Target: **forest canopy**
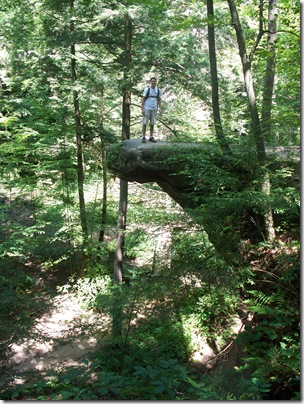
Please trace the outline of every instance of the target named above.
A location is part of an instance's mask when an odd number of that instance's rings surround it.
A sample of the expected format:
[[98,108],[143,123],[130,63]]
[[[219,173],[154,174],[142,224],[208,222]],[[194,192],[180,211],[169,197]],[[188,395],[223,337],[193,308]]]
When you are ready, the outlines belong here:
[[[1,174],[0,197],[1,357],[5,378],[0,387],[2,399],[160,399],[203,400],[300,399],[300,15],[300,2],[293,0],[162,1],[114,0],[2,0],[0,11],[0,166]],[[21,372],[13,367],[13,346],[20,346],[33,337],[38,320],[56,306],[54,302],[63,296],[78,299],[89,313],[110,320],[98,337],[100,347],[87,357],[88,367],[52,369],[53,374],[23,374],[27,383],[18,383]],[[155,130],[156,145],[142,144],[142,93],[154,76],[162,93],[162,113],[158,115]],[[211,357],[197,359],[204,346],[212,351]]]

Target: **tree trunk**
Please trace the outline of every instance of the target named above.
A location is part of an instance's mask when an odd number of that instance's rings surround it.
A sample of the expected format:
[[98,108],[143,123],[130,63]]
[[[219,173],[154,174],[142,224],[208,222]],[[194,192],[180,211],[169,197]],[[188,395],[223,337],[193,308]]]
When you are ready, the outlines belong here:
[[[258,111],[254,89],[251,70],[251,60],[247,55],[244,37],[234,0],[228,0],[233,23],[236,32],[239,51],[242,63],[245,85],[248,98],[251,117],[252,130],[254,135],[258,158],[262,171],[262,190],[268,198],[270,195],[270,178],[269,173],[265,167],[266,161],[266,156],[264,139],[258,113]],[[268,241],[273,241],[275,237],[275,231],[272,210],[270,206],[268,206],[264,215],[264,223]],[[260,27],[259,38],[262,34],[262,17],[260,14]],[[260,11],[262,14],[262,1],[260,7]],[[268,120],[270,122],[270,114]],[[269,94],[267,89],[267,95]]]
[[[124,38],[125,42],[124,59],[124,80],[125,86],[123,95],[122,116],[122,140],[130,139],[130,115],[131,93],[131,83],[129,75],[131,64],[132,29],[132,22],[129,16],[127,14],[125,17]],[[124,239],[124,235],[126,226],[126,222],[128,198],[128,182],[124,180],[120,180],[120,191],[119,214],[117,229],[117,236],[115,257],[114,264],[114,284],[118,284],[122,281],[123,263]]]
[[230,149],[225,137],[222,126],[221,122],[219,102],[218,85],[217,67],[216,54],[215,44],[214,29],[214,21],[213,0],[207,0],[208,29],[209,58],[210,62],[211,83],[212,87],[212,99],[213,117],[217,139],[222,150],[231,154]]
[[125,16],[125,46],[124,69],[124,91],[123,95],[122,116],[122,140],[130,139],[130,116],[131,94],[131,87],[132,85],[130,76],[131,60],[132,31],[132,22],[129,16]]
[[[80,116],[80,110],[79,103],[78,94],[77,90],[73,90],[73,97],[75,113],[75,125],[76,135],[77,157],[77,167],[78,189],[79,201],[80,209],[80,213],[81,225],[84,235],[87,235],[88,231],[86,216],[85,202],[84,193],[84,179],[83,158],[82,143],[81,136],[82,132]],[[75,86],[76,80],[76,64],[74,56],[75,56],[75,45],[72,45],[71,48],[72,57],[71,64],[72,68],[73,82]]]
[[116,247],[114,265],[114,284],[119,284],[122,280],[123,255],[124,251],[124,235],[126,227],[127,204],[128,202],[128,182],[124,180],[120,180],[120,191],[119,210],[119,214],[117,226]]
[[271,125],[271,120],[272,100],[274,89],[274,84],[276,65],[276,47],[275,43],[276,39],[276,26],[277,4],[277,0],[269,0],[268,19],[268,54],[264,85],[262,108],[261,117],[261,121],[263,134],[265,139],[270,139]]
[[262,134],[255,94],[253,84],[251,68],[251,61],[247,54],[243,33],[238,14],[234,0],[228,0],[233,25],[235,29],[236,33],[239,51],[240,56],[242,64],[244,79],[245,86],[248,99],[251,119],[252,132],[254,136],[259,161],[261,165],[265,165],[266,156],[264,142]]
[[[73,90],[74,113],[75,125],[76,136],[77,158],[77,166],[78,188],[80,215],[81,226],[83,234],[83,246],[81,263],[80,272],[80,276],[82,276],[87,262],[87,256],[85,252],[85,246],[87,242],[88,234],[88,229],[86,215],[86,211],[84,193],[84,176],[83,161],[82,138],[82,130],[80,109],[79,100],[79,96],[78,92],[76,88],[77,79],[76,66],[76,53],[75,44],[76,43],[72,42],[71,47],[71,65],[72,81],[74,89]],[[73,40],[75,32],[73,20],[70,25],[70,31],[72,39]],[[74,0],[71,0],[70,5],[72,10],[74,7]]]
[[100,119],[100,126],[99,124],[100,132],[101,149],[102,167],[103,190],[102,204],[101,219],[99,237],[99,242],[101,243],[104,241],[105,227],[107,219],[107,189],[108,181],[107,174],[106,151],[106,143],[104,133],[103,113],[104,105],[103,107],[104,93],[104,88],[102,84],[101,94],[100,95],[102,106],[101,104]]
[[[265,228],[267,235],[267,239],[269,242],[273,242],[276,236],[275,227],[274,225],[273,214],[271,207],[267,201],[266,211],[264,215],[265,227]],[[270,197],[271,185],[270,178],[270,174],[268,170],[265,170],[264,176],[264,180],[262,186],[262,191],[269,197]]]
[[[268,55],[267,62],[264,85],[261,119],[263,137],[266,139],[270,139],[271,125],[271,120],[272,100],[274,88],[274,84],[276,65],[276,47],[275,43],[276,39],[276,26],[277,4],[277,0],[269,0],[268,17]],[[275,227],[274,227],[272,210],[269,205],[265,214],[265,226],[267,234],[267,238],[270,242],[274,240],[276,236]],[[265,172],[265,179],[263,185],[263,189],[266,195],[270,196],[271,185],[269,172]]]
[[102,201],[101,222],[101,227],[99,235],[99,242],[103,242],[104,240],[105,227],[107,218],[107,181],[108,183],[107,176],[107,169],[106,158],[105,147],[103,139],[102,140],[102,152],[101,150],[102,156],[102,163],[103,183],[103,196]]

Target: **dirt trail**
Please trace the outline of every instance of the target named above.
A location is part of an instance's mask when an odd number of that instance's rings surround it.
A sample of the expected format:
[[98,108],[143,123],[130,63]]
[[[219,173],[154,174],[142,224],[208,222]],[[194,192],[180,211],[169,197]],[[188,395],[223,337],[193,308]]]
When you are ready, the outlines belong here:
[[7,360],[2,362],[2,376],[7,379],[0,382],[3,387],[10,378],[11,383],[21,383],[26,381],[30,375],[48,372],[51,370],[59,370],[71,366],[78,366],[82,364],[82,360],[98,349],[101,336],[109,329],[109,318],[104,314],[94,313],[93,311],[82,308],[80,303],[73,294],[63,293],[50,298],[50,310],[35,319],[34,324],[30,331],[30,336],[20,338],[17,342],[13,342],[8,345],[6,354]]
[[29,370],[48,370],[55,366],[67,366],[79,364],[81,359],[89,353],[94,351],[98,344],[98,333],[106,330],[108,321],[104,316],[97,315],[91,311],[87,311],[81,308],[80,303],[71,295],[59,295],[54,298],[55,308],[50,312],[37,319],[34,329],[32,330],[33,336],[30,340],[26,338],[20,343],[13,343],[10,347],[12,354],[10,361],[17,373]]
[[[83,360],[88,359],[89,355],[101,349],[104,338],[109,332],[111,325],[111,319],[104,313],[99,313],[83,308],[80,301],[71,293],[57,291],[56,286],[67,284],[69,275],[67,268],[59,268],[48,271],[43,269],[39,263],[29,263],[23,270],[36,278],[35,292],[25,296],[31,302],[24,301],[24,309],[22,314],[9,318],[9,323],[13,325],[8,329],[1,346],[2,350],[0,360],[1,370],[0,385],[1,389],[8,385],[21,384],[46,374],[51,371],[59,371],[69,367],[83,365]],[[192,356],[193,363],[212,368],[214,358],[221,348],[212,349],[206,341],[194,336],[200,340],[195,341],[199,348]],[[157,248],[159,261],[166,260],[163,246],[170,242],[166,233],[160,233],[161,238],[156,231],[157,237]],[[240,329],[240,320],[236,319],[235,333]],[[157,265],[161,263],[157,261],[155,269],[157,273]]]
[[[50,373],[62,371],[70,367],[77,367],[86,365],[90,364],[90,357],[104,346],[105,337],[109,334],[111,327],[111,319],[104,313],[97,313],[82,307],[81,303],[73,293],[63,292],[56,293],[50,293],[48,310],[43,312],[35,318],[32,327],[8,345],[6,353],[7,359],[2,365],[2,381],[0,378],[0,388],[4,389],[9,386],[21,385],[38,379],[47,377]],[[212,369],[216,361],[216,352],[220,351],[220,347],[211,348],[210,344],[196,336],[199,340],[195,342],[201,348],[194,352],[190,362],[194,368],[198,367],[199,371]],[[239,331],[240,321],[236,318],[235,327],[235,332]],[[236,360],[232,358],[232,363]]]

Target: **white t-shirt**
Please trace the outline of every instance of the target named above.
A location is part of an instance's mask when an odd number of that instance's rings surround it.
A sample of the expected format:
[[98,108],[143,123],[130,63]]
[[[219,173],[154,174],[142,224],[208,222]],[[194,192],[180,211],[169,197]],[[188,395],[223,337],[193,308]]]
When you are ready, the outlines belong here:
[[[149,97],[145,100],[144,107],[144,109],[149,110],[157,110],[157,100],[158,88],[156,85],[155,88],[150,87]],[[148,87],[146,87],[143,92],[143,97],[145,97],[147,93],[148,89]],[[163,96],[162,95],[162,93],[159,89],[159,97]]]

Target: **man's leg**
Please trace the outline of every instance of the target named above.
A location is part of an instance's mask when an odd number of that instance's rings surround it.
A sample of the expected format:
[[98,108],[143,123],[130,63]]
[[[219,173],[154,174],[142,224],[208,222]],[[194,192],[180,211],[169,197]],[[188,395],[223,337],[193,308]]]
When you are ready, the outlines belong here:
[[150,126],[150,136],[149,141],[154,142],[152,143],[156,143],[156,141],[153,136],[154,130],[154,126],[156,123],[156,121],[157,111],[151,111]]
[[150,125],[150,134],[149,141],[155,143],[157,142],[154,138],[153,136],[154,126],[155,125]]
[[145,110],[143,116],[142,122],[143,126],[142,127],[142,143],[145,143],[146,141],[145,135],[146,137],[146,131],[147,125],[149,121],[149,112]]
[[146,125],[143,125],[142,128],[142,137],[145,137],[146,133]]

